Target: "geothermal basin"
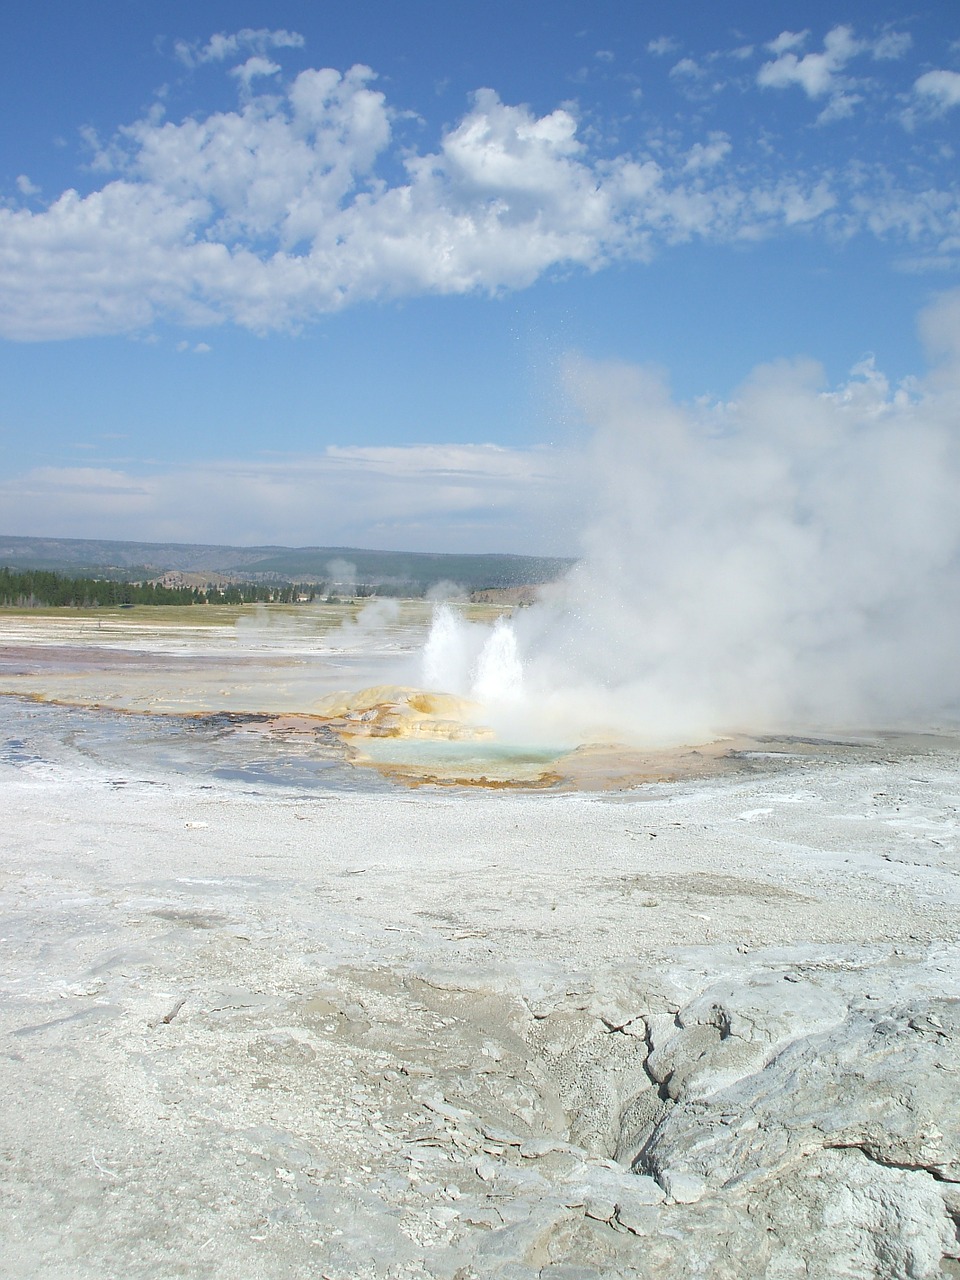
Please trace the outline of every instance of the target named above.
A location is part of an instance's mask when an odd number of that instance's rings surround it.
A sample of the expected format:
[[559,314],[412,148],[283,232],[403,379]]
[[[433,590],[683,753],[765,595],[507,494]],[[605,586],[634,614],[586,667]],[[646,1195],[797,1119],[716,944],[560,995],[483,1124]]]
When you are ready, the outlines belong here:
[[[435,621],[430,607],[410,601],[363,616],[358,609],[128,611],[122,614],[0,616],[0,898],[2,1194],[7,1205],[0,1260],[9,1277],[327,1276],[327,1280],[552,1280],[959,1275],[960,1163],[957,1044],[960,1040],[960,741],[932,725],[859,733],[749,734],[661,749],[641,743],[523,740],[514,715],[499,737],[476,694],[517,707],[509,645],[483,674],[473,655],[468,688],[424,687],[424,661]],[[460,614],[494,636],[496,610]]]

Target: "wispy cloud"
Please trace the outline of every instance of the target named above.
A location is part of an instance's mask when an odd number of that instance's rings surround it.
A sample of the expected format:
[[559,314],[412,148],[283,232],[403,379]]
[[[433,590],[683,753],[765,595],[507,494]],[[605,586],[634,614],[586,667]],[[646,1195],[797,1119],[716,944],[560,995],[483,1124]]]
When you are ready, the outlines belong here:
[[545,541],[540,522],[545,507],[554,507],[565,489],[560,456],[546,449],[519,450],[487,445],[421,445],[389,448],[333,447],[318,455],[276,458],[224,459],[181,467],[130,470],[87,466],[38,468],[0,483],[0,502],[12,527],[39,534],[212,542],[302,544],[330,543],[408,549],[447,547],[452,550],[556,550]]
[[[872,626],[873,583],[900,581],[908,595],[922,566],[933,569],[937,589],[956,601],[955,558],[960,539],[956,487],[960,464],[954,427],[960,396],[960,289],[943,295],[922,313],[919,325],[933,364],[930,374],[892,385],[868,357],[834,389],[823,389],[822,371],[806,360],[758,368],[729,402],[674,405],[650,373],[573,360],[567,364],[568,388],[601,431],[581,449],[509,448],[487,444],[330,447],[318,454],[220,458],[184,466],[119,464],[40,467],[0,479],[0,507],[9,526],[27,535],[258,544],[342,544],[400,549],[501,550],[575,554],[584,546],[597,570],[597,518],[616,534],[603,542],[608,585],[619,599],[625,582],[660,579],[663,591],[630,593],[645,635],[657,635],[641,602],[656,599],[686,616],[705,599],[727,611],[736,645],[750,633],[712,568],[719,561],[748,570],[744,588],[754,581],[749,565],[767,565],[751,607],[765,611],[799,567],[794,554],[803,546],[812,557],[809,575],[783,615],[784,635],[821,595],[842,563],[848,575],[823,618],[854,616]],[[926,612],[888,612],[933,639],[956,669],[952,632],[926,626]],[[701,547],[702,589],[691,591],[681,563],[691,544]],[[655,549],[624,568],[623,547]],[[737,552],[746,535],[753,549],[744,562]],[[612,652],[603,669],[615,670],[623,656]],[[834,562],[834,546],[846,547],[845,558]],[[703,638],[702,628],[687,625],[687,634]],[[770,544],[777,527],[787,540]]]
[[231,74],[237,77],[248,90],[254,78],[275,76],[281,69],[279,64],[261,55],[254,55],[238,66],[232,69]]
[[679,79],[687,78],[695,80],[703,77],[705,73],[702,67],[691,57],[685,57],[677,62],[670,70],[670,76]]
[[872,43],[871,48],[872,57],[876,60],[896,60],[905,56],[911,48],[913,43],[912,37],[909,33],[890,30],[885,32]]
[[680,47],[679,43],[675,38],[668,36],[662,36],[649,42],[647,46],[647,51],[655,56],[662,57],[676,52]]
[[254,28],[244,28],[234,34],[220,33],[213,35],[205,45],[178,40],[174,47],[177,58],[186,66],[193,67],[206,63],[227,61],[242,55],[244,51],[251,50],[263,56],[268,49],[301,48],[305,42],[301,34],[283,29]]
[[803,46],[810,34],[809,28],[799,32],[794,32],[787,30],[783,31],[773,40],[767,43],[766,48],[775,55],[778,59],[787,52],[794,50]]

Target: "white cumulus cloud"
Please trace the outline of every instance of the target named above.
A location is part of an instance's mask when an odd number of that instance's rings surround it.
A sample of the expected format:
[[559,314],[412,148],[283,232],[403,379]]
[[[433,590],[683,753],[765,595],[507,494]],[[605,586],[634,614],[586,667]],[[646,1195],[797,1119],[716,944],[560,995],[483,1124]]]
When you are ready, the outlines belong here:
[[685,170],[692,172],[705,169],[710,169],[721,163],[731,151],[732,146],[728,135],[719,131],[711,132],[706,143],[697,143],[691,148],[684,165]]
[[837,77],[850,60],[864,48],[863,43],[855,38],[850,26],[840,25],[830,30],[825,38],[823,51],[799,56],[792,50],[802,43],[808,33],[796,34],[785,31],[770,47],[778,55],[774,61],[765,63],[758,72],[757,81],[762,87],[785,88],[795,85],[801,87],[809,98],[819,98],[837,89]]
[[920,76],[914,84],[914,90],[917,95],[939,110],[944,110],[960,104],[960,73],[948,70],[933,70]]
[[[953,190],[899,191],[885,175],[860,165],[855,176],[813,168],[784,177],[749,162],[739,146],[737,168],[726,162],[735,144],[719,129],[690,144],[676,138],[649,152],[603,152],[569,106],[538,114],[525,105],[504,103],[491,88],[477,91],[464,115],[418,151],[397,137],[399,118],[369,67],[306,69],[284,84],[265,55],[254,53],[235,70],[243,83],[235,108],[171,121],[158,107],[102,144],[92,137],[94,173],[102,185],[86,194],[69,189],[46,205],[0,203],[0,335],[25,340],[146,331],[159,319],[192,326],[231,322],[258,332],[293,328],[357,302],[423,294],[460,294],[522,288],[555,269],[597,270],[616,260],[647,261],[660,250],[696,238],[725,242],[757,238],[820,222],[838,235],[873,229],[875,209],[903,206],[888,227],[937,251],[956,230],[957,196]],[[827,97],[826,111],[843,116],[857,101],[838,81]],[[826,41],[837,66],[853,44],[836,27]],[[269,92],[257,93],[256,81],[269,75]]]
[[855,36],[852,26],[841,24],[828,31],[821,51],[800,54],[811,34],[808,28],[800,32],[785,31],[764,47],[775,56],[760,67],[755,81],[762,88],[784,89],[797,86],[812,100],[829,99],[816,121],[823,124],[849,117],[865,98],[854,89],[864,84],[845,75],[849,63],[859,56],[868,55],[875,61],[890,61],[902,58],[913,45],[909,33],[887,30],[875,38],[862,38]]

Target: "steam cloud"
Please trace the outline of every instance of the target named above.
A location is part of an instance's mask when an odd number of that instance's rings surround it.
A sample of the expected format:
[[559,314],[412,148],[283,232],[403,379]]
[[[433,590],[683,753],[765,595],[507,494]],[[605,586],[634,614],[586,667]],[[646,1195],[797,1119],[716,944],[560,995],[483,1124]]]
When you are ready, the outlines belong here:
[[823,391],[820,367],[810,362],[785,362],[757,369],[732,403],[712,408],[678,406],[655,375],[632,367],[580,363],[571,370],[570,383],[594,434],[581,468],[587,513],[581,561],[543,604],[519,613],[511,624],[522,665],[522,694],[514,672],[506,682],[513,695],[499,698],[489,670],[492,636],[460,646],[461,670],[446,666],[465,692],[481,693],[477,675],[483,668],[489,716],[504,736],[581,740],[606,736],[662,744],[701,740],[724,732],[924,726],[957,711],[960,691],[960,294],[946,296],[921,319],[926,338],[944,359],[926,379],[892,387],[867,359],[839,389]]
[[330,579],[329,587],[331,591],[339,591],[353,596],[357,582],[357,572],[356,565],[342,558],[336,558],[329,561],[325,567]]

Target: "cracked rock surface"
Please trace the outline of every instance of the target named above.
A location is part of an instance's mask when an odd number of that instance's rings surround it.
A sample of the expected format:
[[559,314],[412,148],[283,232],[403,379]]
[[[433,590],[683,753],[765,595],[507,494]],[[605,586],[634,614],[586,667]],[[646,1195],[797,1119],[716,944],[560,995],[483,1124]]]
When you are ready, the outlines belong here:
[[427,791],[373,794],[254,788],[229,778],[193,782],[166,765],[111,767],[46,738],[43,708],[1,765],[0,958],[0,1190],[5,1206],[0,1271],[14,1280],[198,1277],[353,1280],[644,1280],[929,1279],[960,1274],[960,947],[957,834],[960,749],[947,739],[823,747],[707,782],[663,785],[605,797]]

